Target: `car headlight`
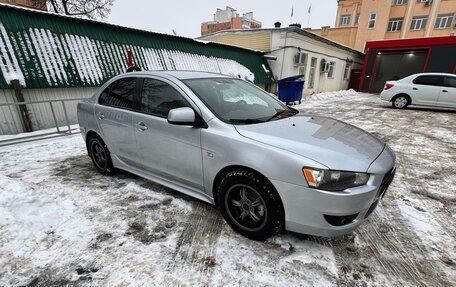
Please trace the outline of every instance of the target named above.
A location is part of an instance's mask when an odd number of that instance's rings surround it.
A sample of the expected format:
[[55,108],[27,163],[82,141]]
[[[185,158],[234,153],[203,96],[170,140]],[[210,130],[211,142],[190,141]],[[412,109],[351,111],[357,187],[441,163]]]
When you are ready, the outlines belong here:
[[314,187],[318,189],[329,191],[341,191],[353,187],[364,185],[368,182],[369,176],[367,173],[349,172],[345,171],[325,170],[303,167],[303,173],[309,186]]

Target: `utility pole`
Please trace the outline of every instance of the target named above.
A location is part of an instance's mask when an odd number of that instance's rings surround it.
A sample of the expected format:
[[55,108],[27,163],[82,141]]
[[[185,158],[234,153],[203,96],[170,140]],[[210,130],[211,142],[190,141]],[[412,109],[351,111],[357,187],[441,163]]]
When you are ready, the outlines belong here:
[[[24,128],[26,132],[30,132],[33,131],[31,121],[29,115],[28,110],[25,104],[19,104],[19,108],[22,121]],[[11,80],[11,83],[15,92],[15,95],[18,102],[25,102],[22,92],[22,89],[19,80],[15,79],[17,80]]]

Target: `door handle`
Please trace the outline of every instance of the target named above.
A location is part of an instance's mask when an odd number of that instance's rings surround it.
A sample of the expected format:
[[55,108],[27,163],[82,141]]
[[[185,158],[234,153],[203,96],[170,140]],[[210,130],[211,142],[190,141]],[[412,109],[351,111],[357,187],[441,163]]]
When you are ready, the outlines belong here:
[[443,90],[441,91],[447,93],[449,91],[445,90]]
[[100,120],[104,119],[105,115],[104,117],[104,114],[101,112],[98,113],[98,117]]
[[137,126],[139,131],[144,131],[148,129],[144,122],[139,122],[135,125]]
[[413,90],[419,90],[417,88],[413,88]]

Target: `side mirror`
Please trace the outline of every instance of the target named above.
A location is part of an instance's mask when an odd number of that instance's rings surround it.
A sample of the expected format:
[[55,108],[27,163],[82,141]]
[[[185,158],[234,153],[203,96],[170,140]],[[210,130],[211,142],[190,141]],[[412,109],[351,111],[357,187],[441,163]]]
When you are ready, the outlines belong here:
[[169,111],[167,120],[169,124],[177,125],[194,126],[195,124],[195,119],[196,119],[194,110],[188,107],[181,107],[183,108],[178,108],[172,109]]

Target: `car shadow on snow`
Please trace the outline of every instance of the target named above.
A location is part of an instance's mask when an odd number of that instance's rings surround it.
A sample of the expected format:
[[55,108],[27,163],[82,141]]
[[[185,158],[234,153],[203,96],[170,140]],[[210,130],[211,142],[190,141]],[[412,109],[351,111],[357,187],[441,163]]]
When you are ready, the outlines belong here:
[[[411,110],[412,111],[417,111],[437,113],[446,113],[451,114],[456,113],[456,110],[453,110],[449,108],[447,109],[438,107],[434,107],[408,106],[403,111]],[[401,111],[395,108],[390,105],[383,105],[384,108],[386,108],[390,110]]]
[[198,202],[194,198],[159,184],[123,170],[117,169],[114,175],[110,176],[106,176],[99,173],[94,167],[92,162],[88,156],[71,156],[58,163],[52,171],[53,176],[61,178],[63,182],[70,182],[78,185],[81,187],[109,189],[124,188],[128,183],[132,182],[144,188],[163,194],[183,199],[189,202]]

